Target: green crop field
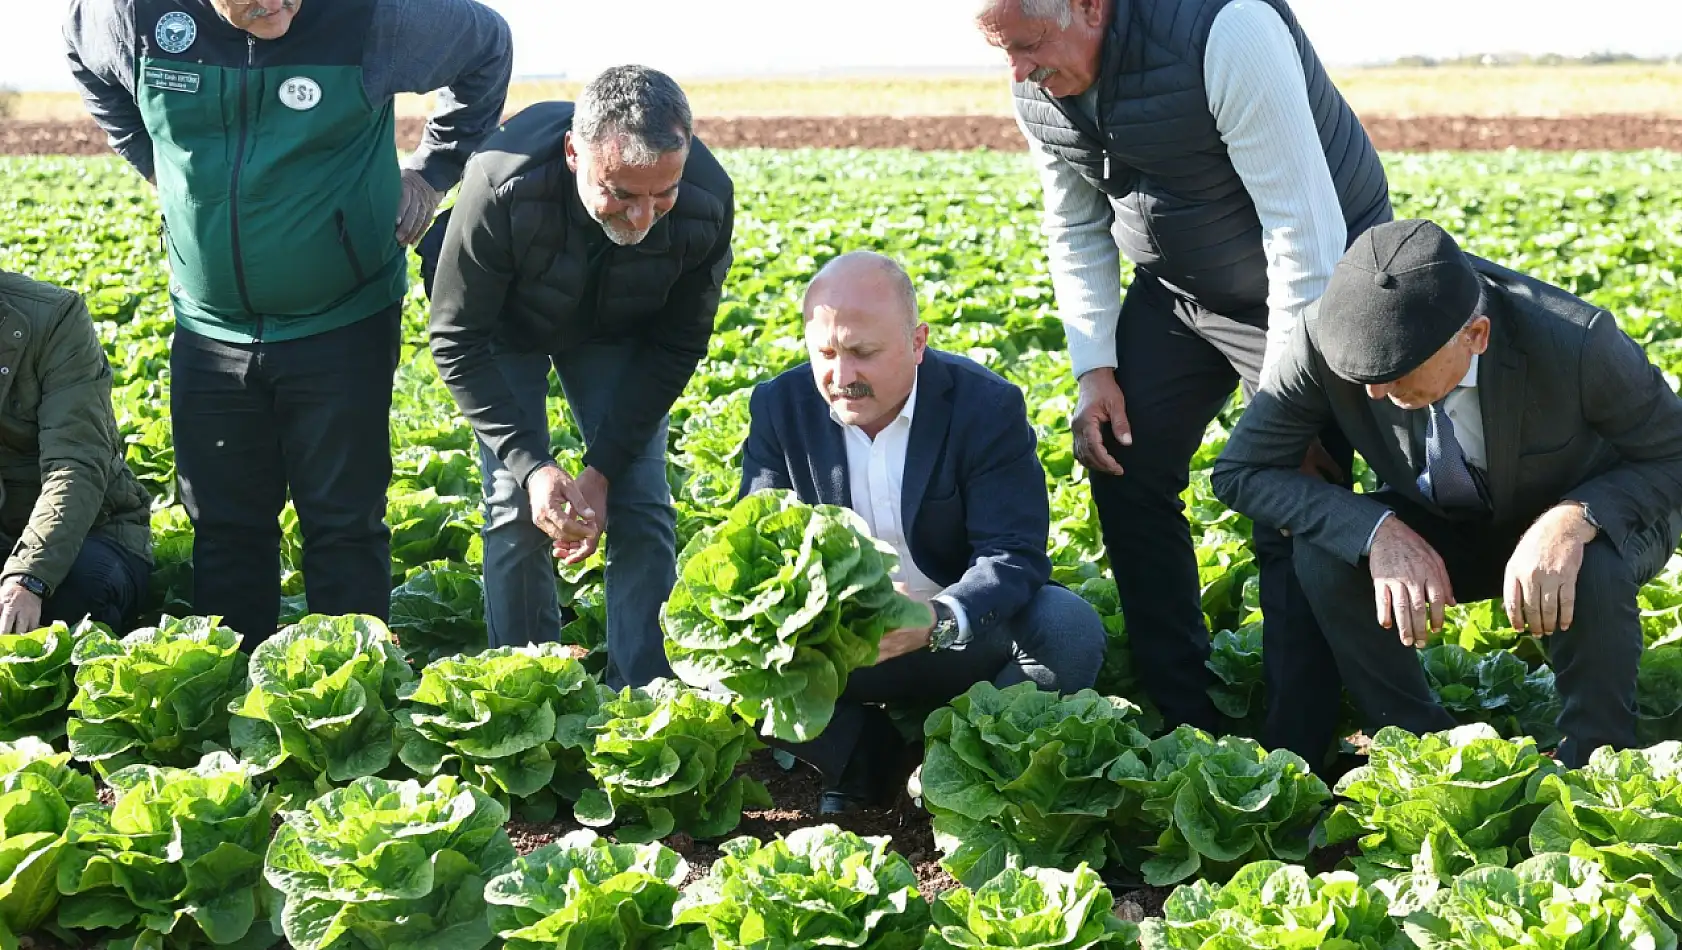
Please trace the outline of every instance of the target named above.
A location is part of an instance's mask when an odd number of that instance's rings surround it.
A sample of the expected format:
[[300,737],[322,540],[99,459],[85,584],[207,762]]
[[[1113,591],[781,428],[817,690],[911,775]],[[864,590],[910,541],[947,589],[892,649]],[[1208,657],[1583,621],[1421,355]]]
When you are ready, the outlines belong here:
[[[410,295],[393,415],[391,626],[305,617],[297,520],[286,511],[283,622],[298,624],[251,659],[228,633],[177,619],[189,612],[191,528],[176,498],[168,415],[170,330],[159,220],[149,188],[116,160],[0,158],[0,267],[83,292],[107,346],[129,464],[153,493],[156,570],[145,617],[159,642],[119,644],[97,631],[0,638],[0,740],[0,811],[0,949],[27,931],[124,947],[268,946],[282,916],[294,947],[550,947],[592,934],[606,946],[800,947],[1131,946],[1136,928],[1107,916],[1111,893],[1142,884],[1179,888],[1144,929],[1145,946],[1403,946],[1674,947],[1682,912],[1682,752],[1673,744],[1566,773],[1549,760],[1559,699],[1536,640],[1516,636],[1491,604],[1462,605],[1421,662],[1447,708],[1469,727],[1448,737],[1373,736],[1371,764],[1328,790],[1287,755],[1254,745],[1262,704],[1259,608],[1247,522],[1214,500],[1206,478],[1239,402],[1210,430],[1185,499],[1197,538],[1225,738],[1161,731],[1130,670],[1126,635],[1067,428],[1075,393],[1043,257],[1037,184],[1022,155],[739,151],[720,154],[738,184],[734,263],[709,357],[674,410],[670,474],[683,543],[726,517],[735,496],[751,386],[804,359],[798,304],[806,282],[833,255],[867,247],[898,257],[915,280],[933,346],[977,358],[1025,388],[1048,477],[1055,573],[1100,608],[1112,639],[1097,693],[1063,700],[979,688],[931,717],[923,802],[958,888],[926,903],[903,855],[835,833],[736,846],[693,884],[664,845],[569,844],[520,859],[498,829],[510,813],[541,821],[571,816],[623,841],[727,836],[765,789],[731,774],[756,728],[696,694],[602,696],[591,677],[602,665],[601,554],[557,577],[582,662],[553,651],[474,658],[483,651],[477,470],[471,436],[430,361],[418,274]],[[1682,153],[1507,154],[1386,156],[1398,216],[1435,218],[1475,253],[1561,285],[1610,310],[1682,386]],[[1637,699],[1644,744],[1682,739],[1682,560],[1642,592],[1647,641]],[[583,452],[556,388],[551,395],[552,440],[567,464]],[[1033,777],[1036,791],[988,784],[989,766]],[[676,769],[678,748],[705,750],[707,776]],[[1071,873],[997,871],[1004,854]],[[1320,877],[1286,867],[1330,856],[1343,868]],[[794,893],[826,909],[794,922]],[[676,797],[646,797],[651,771]],[[109,786],[101,805],[79,768]],[[286,823],[270,845],[268,817],[278,809]],[[1062,742],[1062,766],[1040,754]],[[689,745],[649,738],[665,728]]]

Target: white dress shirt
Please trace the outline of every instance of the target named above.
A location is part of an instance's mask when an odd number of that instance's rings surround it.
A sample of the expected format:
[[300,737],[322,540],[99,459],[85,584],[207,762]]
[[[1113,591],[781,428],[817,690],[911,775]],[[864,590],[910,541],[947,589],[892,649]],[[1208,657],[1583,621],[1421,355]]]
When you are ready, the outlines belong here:
[[[1203,71],[1209,107],[1232,164],[1257,209],[1267,258],[1268,320],[1263,376],[1273,366],[1298,318],[1311,315],[1346,245],[1347,227],[1310,107],[1300,54],[1285,22],[1265,0],[1235,0],[1216,14],[1207,42]],[[1048,262],[1059,315],[1066,332],[1073,371],[1077,377],[1094,368],[1116,366],[1116,333],[1121,294],[1119,249],[1110,231],[1114,216],[1108,197],[1042,144],[1018,118],[1044,189],[1043,229],[1048,239]],[[1096,88],[1078,98],[1089,118],[1095,115]]]
[[920,571],[912,558],[902,514],[902,485],[917,396],[917,384],[914,380],[910,394],[899,414],[873,439],[858,427],[842,422],[834,408],[829,409],[831,418],[844,432],[852,509],[865,520],[873,536],[891,545],[898,555],[898,566],[892,575],[893,581],[906,583],[911,598],[927,604],[936,599],[951,609],[961,631],[967,632],[967,619],[960,604],[950,596],[940,596],[943,589]]
[[1477,375],[1479,367],[1479,354],[1473,354],[1468,371],[1460,383],[1444,400],[1444,405],[1453,426],[1455,435],[1468,465],[1487,472],[1487,463],[1481,402],[1477,387]]

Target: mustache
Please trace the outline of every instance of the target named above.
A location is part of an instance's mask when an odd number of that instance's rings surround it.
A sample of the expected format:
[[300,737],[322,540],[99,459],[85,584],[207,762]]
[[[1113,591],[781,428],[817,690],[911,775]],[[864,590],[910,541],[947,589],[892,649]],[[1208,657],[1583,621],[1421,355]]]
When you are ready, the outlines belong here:
[[834,398],[859,399],[868,398],[874,395],[873,389],[868,383],[857,382],[849,386],[831,390]]
[[1028,81],[1037,84],[1042,83],[1056,73],[1056,69],[1050,67],[1042,66],[1033,71],[1028,78]]
[[247,15],[253,19],[260,19],[275,15],[281,12],[288,12],[293,11],[297,8],[298,0],[283,0],[281,9],[273,12],[267,10],[260,7],[250,10]]

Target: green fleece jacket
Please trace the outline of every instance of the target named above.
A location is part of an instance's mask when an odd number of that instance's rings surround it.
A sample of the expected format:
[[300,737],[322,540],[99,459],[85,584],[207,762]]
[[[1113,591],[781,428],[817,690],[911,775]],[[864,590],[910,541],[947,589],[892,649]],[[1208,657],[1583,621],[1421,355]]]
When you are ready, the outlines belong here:
[[0,467],[0,541],[9,548],[0,579],[28,573],[46,583],[49,595],[63,582],[89,534],[99,534],[150,561],[149,496],[126,465],[112,407],[112,372],[87,309],[78,294],[0,270]]

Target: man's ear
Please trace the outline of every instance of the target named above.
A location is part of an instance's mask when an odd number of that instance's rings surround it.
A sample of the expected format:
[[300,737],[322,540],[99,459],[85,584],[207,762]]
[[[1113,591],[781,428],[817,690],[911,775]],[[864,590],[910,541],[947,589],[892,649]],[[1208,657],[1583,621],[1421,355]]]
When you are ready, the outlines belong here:
[[1069,0],[1072,6],[1075,19],[1084,22],[1089,29],[1097,29],[1103,26],[1109,9],[1110,0]]
[[926,351],[927,341],[930,329],[927,323],[920,322],[913,332],[913,341],[915,361],[920,364]]
[[1468,343],[1473,352],[1481,355],[1487,348],[1490,338],[1492,326],[1490,319],[1486,316],[1479,314],[1466,326],[1465,331],[1468,335]]
[[564,154],[567,166],[572,173],[576,175],[578,171],[578,157],[572,131],[564,132],[563,145]]

